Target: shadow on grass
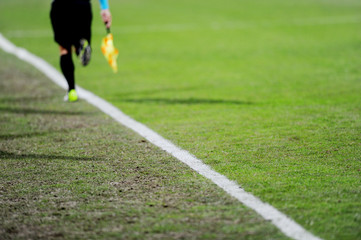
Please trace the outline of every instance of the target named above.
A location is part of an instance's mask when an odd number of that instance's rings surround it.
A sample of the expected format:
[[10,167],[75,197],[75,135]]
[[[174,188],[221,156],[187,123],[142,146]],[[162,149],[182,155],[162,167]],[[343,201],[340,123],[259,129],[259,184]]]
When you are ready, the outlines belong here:
[[29,159],[38,159],[57,160],[63,160],[82,161],[101,161],[104,159],[97,157],[84,157],[68,156],[58,155],[38,154],[17,154],[0,150],[0,159],[14,160]]
[[27,138],[40,136],[44,136],[50,133],[46,132],[35,132],[33,133],[16,134],[6,134],[0,135],[0,140],[11,140],[21,138]]
[[71,111],[66,111],[48,110],[38,109],[26,108],[22,108],[4,107],[0,107],[0,112],[5,112],[19,114],[41,114],[60,115],[89,115],[93,114],[89,112]]
[[[149,96],[154,94],[168,92],[166,93],[172,92],[177,93],[181,92],[192,91],[201,89],[204,90],[206,86],[188,86],[190,87],[176,88],[165,88],[145,90],[141,91],[127,92],[116,95],[115,97],[110,99],[111,101],[118,102],[141,103],[146,103],[169,104],[182,104],[186,105],[205,104],[223,104],[228,105],[226,104],[239,105],[250,105],[255,103],[246,101],[233,100],[217,99],[191,98],[183,98],[185,99],[177,98],[153,98]],[[125,98],[128,96],[133,96],[137,96],[141,95],[149,97],[130,98]]]
[[159,98],[158,98],[144,98],[140,99],[120,99],[116,100],[119,102],[140,103],[148,103],[169,104],[182,104],[186,105],[205,104],[217,104],[236,105],[250,105],[254,104],[253,102],[243,101],[233,100],[213,99],[200,99],[196,98],[180,99]]
[[70,131],[75,128],[65,128],[67,129],[62,128],[61,129],[48,131],[40,132],[36,132],[16,134],[4,134],[0,135],[0,140],[11,140],[16,139],[36,137],[41,136],[45,136],[50,134],[59,133],[65,133],[70,132]]
[[49,101],[49,100],[54,98],[54,96],[28,96],[24,97],[2,97],[0,98],[0,102],[7,103],[20,103],[27,102],[25,103],[34,102],[45,101]]
[[178,93],[181,92],[192,91],[201,89],[205,89],[205,86],[188,86],[190,87],[176,88],[157,88],[145,90],[141,90],[128,92],[124,92],[120,94],[117,95],[118,98],[129,96],[141,95],[145,96],[146,95],[152,95],[154,94],[168,92],[166,93],[174,92]]

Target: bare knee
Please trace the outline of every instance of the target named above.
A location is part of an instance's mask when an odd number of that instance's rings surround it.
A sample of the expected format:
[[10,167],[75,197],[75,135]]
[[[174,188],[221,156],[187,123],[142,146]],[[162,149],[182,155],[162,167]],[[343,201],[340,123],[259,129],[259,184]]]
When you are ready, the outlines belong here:
[[60,54],[61,55],[67,55],[69,52],[69,50],[61,46],[59,46]]

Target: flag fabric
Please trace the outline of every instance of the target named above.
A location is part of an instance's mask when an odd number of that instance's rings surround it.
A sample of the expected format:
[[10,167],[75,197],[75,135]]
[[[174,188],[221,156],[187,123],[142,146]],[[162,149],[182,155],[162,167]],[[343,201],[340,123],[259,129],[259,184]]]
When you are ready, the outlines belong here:
[[117,70],[117,65],[118,49],[117,50],[114,46],[113,40],[113,36],[112,33],[108,33],[106,37],[104,37],[102,41],[101,50],[112,69],[113,69],[114,73],[116,73],[118,69]]

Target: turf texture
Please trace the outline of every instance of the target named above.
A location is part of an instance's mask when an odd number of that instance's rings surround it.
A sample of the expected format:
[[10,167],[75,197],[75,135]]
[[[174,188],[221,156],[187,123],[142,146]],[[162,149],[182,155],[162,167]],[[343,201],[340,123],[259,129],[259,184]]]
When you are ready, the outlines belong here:
[[[93,44],[94,54],[89,68],[77,67],[77,83],[109,101],[137,120],[145,124],[196,156],[249,191],[288,215],[313,233],[326,239],[360,239],[361,193],[361,97],[361,65],[360,2],[355,0],[337,1],[333,0],[299,1],[274,0],[246,1],[186,1],[177,2],[166,0],[140,1],[114,1],[110,3],[114,21],[112,29],[116,44],[120,51],[118,75],[114,75],[106,64],[99,49],[101,37],[106,33],[100,21],[97,3],[93,1],[94,9]],[[58,67],[57,48],[52,39],[49,18],[49,1],[16,0],[0,3],[0,31],[17,44],[26,48],[44,58],[52,64]]]

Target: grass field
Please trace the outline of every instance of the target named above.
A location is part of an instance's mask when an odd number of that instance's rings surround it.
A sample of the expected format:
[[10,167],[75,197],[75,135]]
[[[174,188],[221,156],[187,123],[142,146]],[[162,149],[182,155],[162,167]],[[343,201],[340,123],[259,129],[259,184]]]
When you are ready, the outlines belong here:
[[240,236],[249,239],[287,239],[275,227],[227,195],[217,187],[199,176],[178,161],[120,125],[84,102],[71,105],[58,100],[63,96],[63,91],[30,66],[0,52],[0,78],[7,80],[0,82],[1,101],[0,106],[0,167],[1,171],[0,180],[0,239],[192,239],[234,239]]
[[[316,235],[326,239],[361,239],[361,52],[361,3],[357,0],[304,0],[300,1],[278,0],[241,1],[231,0],[221,1],[187,0],[181,1],[149,0],[125,1],[110,1],[114,20],[112,29],[119,52],[119,73],[114,75],[101,55],[99,47],[101,38],[105,32],[99,18],[97,2],[93,1],[94,6],[93,45],[94,53],[90,67],[84,69],[77,65],[77,83],[107,100],[135,119],[145,124],[176,144],[187,150],[219,172],[236,181],[247,191],[276,207]],[[53,65],[58,67],[58,49],[52,38],[49,17],[49,0],[13,0],[0,2],[0,31],[17,45],[24,47],[45,59]],[[13,134],[22,136],[27,131],[16,124],[1,129],[1,148],[13,140]],[[10,147],[1,150],[1,162],[15,162],[19,160]],[[137,153],[148,150],[139,147],[131,151],[133,142],[129,140],[123,151],[131,159],[137,159]],[[190,171],[184,175],[180,175],[182,186],[190,192],[196,192],[188,182],[195,177]],[[33,158],[40,162],[46,159],[34,157],[44,151],[34,142]],[[87,147],[82,150],[62,155],[79,158],[86,154]],[[270,238],[280,238],[276,231],[267,229],[263,231],[257,230],[257,236],[271,232]],[[49,109],[62,112],[54,99],[54,106],[49,103]],[[100,129],[103,122],[97,116],[93,121]],[[248,223],[252,226],[252,220],[241,221],[238,227]],[[218,192],[212,199],[227,197]],[[6,168],[6,177],[10,179],[10,168]],[[73,108],[88,108],[80,103]],[[6,109],[12,109],[10,103],[5,101]],[[2,85],[7,80],[6,73],[1,80]],[[242,206],[231,205],[237,212]],[[53,145],[50,151],[61,151]],[[253,232],[249,225],[243,229]],[[215,205],[212,212],[218,212]]]

